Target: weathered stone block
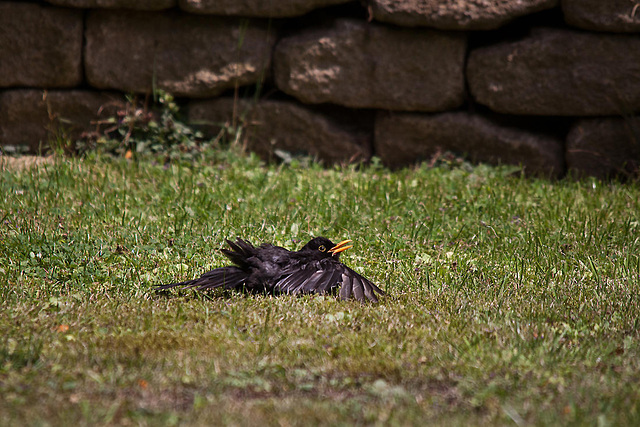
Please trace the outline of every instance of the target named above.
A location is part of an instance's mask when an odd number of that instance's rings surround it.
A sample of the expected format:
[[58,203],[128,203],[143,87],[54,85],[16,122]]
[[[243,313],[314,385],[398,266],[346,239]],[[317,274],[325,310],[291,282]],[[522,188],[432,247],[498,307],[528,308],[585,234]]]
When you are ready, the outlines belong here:
[[291,17],[305,14],[315,9],[338,4],[346,3],[352,0],[281,0],[275,1],[253,0],[179,0],[180,8],[191,13],[195,13],[260,17]]
[[446,33],[429,30],[410,30],[386,27],[353,20],[337,20],[330,28],[317,28],[301,32],[282,40],[278,43],[274,57],[274,76],[277,86],[282,90],[306,103],[330,103],[359,108],[377,108],[395,110],[439,111],[457,107],[463,103],[464,89],[463,65],[466,45],[465,35],[458,33]]
[[586,175],[601,178],[607,178],[615,176],[632,177],[640,177],[640,117],[629,117],[625,118],[603,118],[581,119],[576,122],[567,136],[566,155],[566,160],[569,171],[578,176]]
[[567,23],[584,29],[600,31],[623,32],[640,32],[640,5],[637,1],[625,0],[562,0],[562,9]]
[[0,2],[0,87],[32,86],[41,87],[67,87],[78,85],[82,80],[82,70],[81,66],[83,27],[82,13],[80,11],[45,7],[35,4],[23,4],[15,2]]
[[554,7],[558,5],[559,0],[503,0],[493,1],[461,0],[455,1],[443,0],[371,0],[371,6],[374,18],[378,20],[404,26],[425,26],[448,30],[487,30],[497,28],[518,17]]
[[79,137],[82,132],[97,129],[91,122],[100,118],[104,119],[115,113],[115,102],[120,99],[117,95],[78,90],[62,91],[57,90],[49,91],[22,89],[17,89],[0,92],[0,145],[28,146],[31,152],[37,152],[41,146],[46,146],[51,139],[64,135],[73,138]]
[[145,93],[150,92],[154,86],[178,96],[199,97],[214,96],[236,85],[248,85],[260,81],[269,69],[272,46],[275,41],[275,34],[267,29],[263,22],[190,15],[172,12],[160,13],[105,11],[90,12],[86,32],[85,65],[88,81],[92,86],[103,89],[117,89],[128,92]]
[[211,123],[203,127],[209,135],[216,135],[224,127],[234,124],[234,110],[237,115],[235,123],[242,126],[243,136],[242,140],[248,148],[266,159],[274,159],[274,150],[281,150],[294,154],[300,153],[313,156],[328,163],[341,163],[362,161],[369,158],[371,134],[365,131],[351,127],[330,116],[310,110],[293,102],[273,100],[264,100],[256,102],[241,101],[234,107],[234,98],[221,98],[205,101],[192,101],[189,106],[188,113],[189,122],[198,123]]
[[543,115],[612,115],[640,111],[640,37],[624,35],[596,34],[554,29],[537,29],[528,37],[518,42],[506,42],[473,50],[468,60],[467,77],[471,93],[477,101],[498,112],[514,114]]
[[484,117],[463,112],[446,113],[431,115],[412,113],[399,113],[391,114],[380,112],[376,120],[374,142],[374,151],[382,160],[384,164],[393,167],[401,167],[423,160],[427,160],[440,151],[449,151],[468,155],[472,161],[494,164],[514,164],[524,166],[526,173],[552,177],[558,177],[564,172],[562,146],[562,141],[553,137],[535,134],[527,131],[498,124]]
[[177,6],[177,0],[45,0],[51,3],[60,6],[82,8],[100,8],[123,9],[150,10],[159,10],[168,9]]

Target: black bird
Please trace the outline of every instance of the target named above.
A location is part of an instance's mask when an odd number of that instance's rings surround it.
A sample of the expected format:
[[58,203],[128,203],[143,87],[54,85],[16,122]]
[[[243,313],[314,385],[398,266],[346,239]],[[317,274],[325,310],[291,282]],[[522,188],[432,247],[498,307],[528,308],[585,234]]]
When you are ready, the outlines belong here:
[[345,240],[335,244],[325,237],[315,237],[298,251],[289,251],[281,247],[268,244],[263,244],[257,247],[242,239],[238,239],[234,242],[226,240],[231,249],[222,249],[223,254],[232,261],[235,266],[220,267],[205,273],[199,278],[187,281],[157,286],[157,290],[179,287],[186,289],[193,288],[200,290],[218,288],[264,292],[275,294],[284,293],[291,294],[314,293],[321,294],[330,293],[338,289],[340,299],[348,299],[353,297],[357,300],[377,302],[376,293],[384,296],[384,292],[373,283],[339,261],[339,253],[352,247],[351,240]]

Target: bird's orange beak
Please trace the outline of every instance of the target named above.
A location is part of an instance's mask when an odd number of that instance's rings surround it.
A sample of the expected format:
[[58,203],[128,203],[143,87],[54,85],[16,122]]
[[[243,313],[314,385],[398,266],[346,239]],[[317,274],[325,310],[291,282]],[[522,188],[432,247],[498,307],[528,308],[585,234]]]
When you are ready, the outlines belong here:
[[333,255],[337,254],[346,250],[354,246],[350,245],[346,246],[347,244],[352,242],[353,241],[348,239],[342,241],[336,245],[327,252],[329,252]]

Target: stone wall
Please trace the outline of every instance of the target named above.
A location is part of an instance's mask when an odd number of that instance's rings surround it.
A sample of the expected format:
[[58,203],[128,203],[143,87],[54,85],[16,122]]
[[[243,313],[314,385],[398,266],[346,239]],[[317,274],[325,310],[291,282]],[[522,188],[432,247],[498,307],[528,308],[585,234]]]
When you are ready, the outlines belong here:
[[[528,173],[559,178],[568,173],[601,177],[638,172],[640,157],[640,0],[365,0],[356,3],[343,0],[52,0],[44,1],[0,1],[0,145],[28,145],[34,152],[61,125],[73,136],[94,128],[96,120],[111,114],[127,93],[148,94],[155,86],[178,96],[190,122],[209,123],[203,130],[213,133],[230,121],[243,123],[248,146],[267,159],[278,149],[311,154],[329,163],[365,160],[375,155],[390,167],[403,167],[447,150],[463,154],[477,162],[522,164]],[[234,93],[248,94],[234,102]]]

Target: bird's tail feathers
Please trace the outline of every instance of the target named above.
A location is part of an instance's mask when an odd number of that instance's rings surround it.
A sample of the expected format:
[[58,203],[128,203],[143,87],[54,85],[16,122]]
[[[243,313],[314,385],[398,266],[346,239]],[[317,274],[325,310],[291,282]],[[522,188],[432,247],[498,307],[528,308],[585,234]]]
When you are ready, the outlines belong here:
[[242,268],[246,268],[248,265],[246,259],[254,255],[255,251],[255,247],[250,243],[242,239],[238,239],[234,242],[229,240],[225,240],[231,249],[221,249],[221,252],[236,265]]
[[240,289],[244,284],[248,276],[244,271],[236,267],[223,267],[215,269],[204,274],[199,278],[193,280],[157,286],[155,290],[163,290],[176,287],[187,289],[195,288],[197,290],[213,289],[223,287],[226,289]]

